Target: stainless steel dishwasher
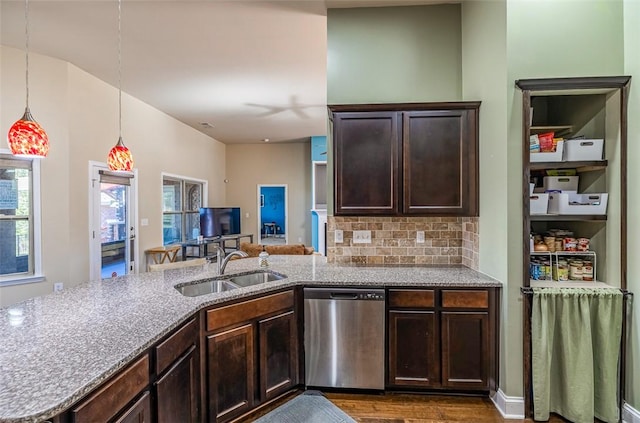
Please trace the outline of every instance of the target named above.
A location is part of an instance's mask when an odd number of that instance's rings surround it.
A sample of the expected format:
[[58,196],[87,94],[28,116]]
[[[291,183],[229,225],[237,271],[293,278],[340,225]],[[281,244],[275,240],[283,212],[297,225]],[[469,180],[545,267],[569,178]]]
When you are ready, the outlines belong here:
[[385,381],[384,339],[385,327],[385,293],[383,289],[355,288],[304,288],[304,296],[305,382],[306,386],[367,389],[384,389]]

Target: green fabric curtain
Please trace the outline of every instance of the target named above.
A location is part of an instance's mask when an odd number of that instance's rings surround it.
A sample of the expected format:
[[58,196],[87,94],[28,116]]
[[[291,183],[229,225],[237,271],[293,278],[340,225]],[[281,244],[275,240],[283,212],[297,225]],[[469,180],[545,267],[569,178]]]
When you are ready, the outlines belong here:
[[617,399],[619,354],[622,329],[623,294],[619,289],[596,288],[533,288],[531,328],[532,332],[532,372],[534,420],[549,420],[550,412],[554,412],[576,423],[593,423],[595,417],[605,422],[619,422],[619,412]]

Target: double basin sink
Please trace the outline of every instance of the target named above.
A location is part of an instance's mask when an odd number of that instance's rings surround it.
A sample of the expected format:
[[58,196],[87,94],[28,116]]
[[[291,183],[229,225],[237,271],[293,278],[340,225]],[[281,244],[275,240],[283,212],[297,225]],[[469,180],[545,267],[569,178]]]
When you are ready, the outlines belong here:
[[177,285],[175,288],[183,295],[193,297],[214,293],[218,293],[240,288],[245,287],[252,286],[264,283],[283,279],[288,276],[267,270],[258,270],[256,271],[248,272],[231,275],[224,275],[198,282],[191,282]]

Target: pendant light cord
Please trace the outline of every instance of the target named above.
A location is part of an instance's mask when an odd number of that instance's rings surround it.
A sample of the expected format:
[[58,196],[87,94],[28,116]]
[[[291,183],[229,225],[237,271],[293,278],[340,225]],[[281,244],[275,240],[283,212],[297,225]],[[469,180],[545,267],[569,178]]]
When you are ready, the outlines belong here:
[[29,24],[29,7],[28,0],[25,0],[25,47],[26,53],[25,57],[26,67],[25,75],[26,93],[26,109],[29,110],[29,28],[28,30]]
[[122,83],[121,56],[121,0],[118,0],[118,78],[119,96],[118,100],[119,116],[119,137],[121,140],[122,134],[122,91],[121,87]]

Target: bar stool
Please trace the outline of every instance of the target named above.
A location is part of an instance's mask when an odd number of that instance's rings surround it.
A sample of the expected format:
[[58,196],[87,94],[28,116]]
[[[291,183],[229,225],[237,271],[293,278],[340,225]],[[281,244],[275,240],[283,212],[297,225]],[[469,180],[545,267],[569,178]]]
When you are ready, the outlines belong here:
[[178,253],[180,250],[180,246],[164,246],[160,247],[155,247],[150,249],[144,250],[147,257],[148,271],[149,269],[149,265],[153,264],[157,264],[170,263],[176,262]]

